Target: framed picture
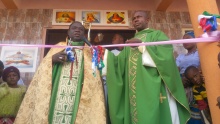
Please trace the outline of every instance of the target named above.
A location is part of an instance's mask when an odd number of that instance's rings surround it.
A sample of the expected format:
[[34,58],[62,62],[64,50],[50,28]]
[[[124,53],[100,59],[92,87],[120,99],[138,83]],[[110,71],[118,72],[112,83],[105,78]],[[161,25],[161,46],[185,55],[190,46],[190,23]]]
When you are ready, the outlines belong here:
[[128,26],[129,24],[128,16],[128,12],[126,11],[119,11],[121,10],[114,11],[110,10],[112,11],[104,11],[104,24],[107,25],[122,26]]
[[17,47],[5,46],[2,47],[1,55],[1,59],[4,64],[5,67],[13,66],[17,67],[20,71],[21,72],[35,72],[36,68],[36,62],[38,57],[37,56],[38,52],[38,48]]
[[103,18],[102,15],[102,11],[97,11],[95,10],[91,11],[85,10],[87,11],[80,11],[79,14],[80,17],[80,21],[83,21],[92,23],[92,25],[101,25],[103,23],[102,18]]
[[77,19],[78,14],[76,10],[62,9],[55,9],[53,10],[52,25],[69,25],[73,22],[77,20],[76,17]]
[[193,28],[183,28],[181,29],[182,31],[182,37],[185,33],[193,31]]

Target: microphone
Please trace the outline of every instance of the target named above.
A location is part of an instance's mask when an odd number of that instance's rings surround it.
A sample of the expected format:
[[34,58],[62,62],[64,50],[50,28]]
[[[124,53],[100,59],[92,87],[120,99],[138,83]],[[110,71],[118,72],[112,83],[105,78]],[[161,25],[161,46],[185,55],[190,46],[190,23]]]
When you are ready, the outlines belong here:
[[92,47],[92,44],[88,41],[86,37],[84,36],[82,39],[88,46]]

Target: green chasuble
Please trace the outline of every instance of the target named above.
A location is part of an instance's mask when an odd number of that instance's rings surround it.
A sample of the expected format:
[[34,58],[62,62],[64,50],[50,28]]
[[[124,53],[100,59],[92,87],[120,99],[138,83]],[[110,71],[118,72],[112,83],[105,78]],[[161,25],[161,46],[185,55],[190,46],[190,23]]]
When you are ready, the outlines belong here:
[[[126,47],[122,50],[118,56],[114,56],[111,52],[108,52],[107,65],[107,78],[108,98],[110,115],[111,123],[114,124],[172,124],[172,120],[171,115],[167,93],[168,92],[174,97],[179,116],[180,124],[186,124],[190,116],[188,105],[186,97],[175,61],[173,55],[173,50],[172,45],[159,45],[155,46],[146,46],[146,48],[153,60],[157,67],[152,67],[146,66],[142,64],[142,53],[137,48]],[[151,42],[168,40],[167,36],[160,31],[151,29],[146,29],[142,31],[135,34],[135,38],[142,40],[142,42]]]
[[[52,77],[52,84],[53,86],[52,90],[52,94],[50,104],[49,119],[49,123],[52,124],[62,124],[60,123],[67,124],[73,124],[75,121],[79,103],[80,95],[82,87],[83,77],[83,66],[83,51],[79,49],[75,49],[77,59],[74,60],[72,71],[72,77],[70,80],[71,62],[65,62],[64,64],[58,63],[55,64],[53,68]],[[72,42],[73,47],[74,46],[83,46],[85,42]]]

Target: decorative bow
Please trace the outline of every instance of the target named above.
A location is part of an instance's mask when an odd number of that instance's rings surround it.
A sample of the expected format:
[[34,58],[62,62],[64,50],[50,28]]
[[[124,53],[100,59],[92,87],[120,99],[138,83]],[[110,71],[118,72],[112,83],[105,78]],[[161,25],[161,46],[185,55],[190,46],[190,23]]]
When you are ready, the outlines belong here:
[[102,73],[102,69],[104,68],[103,58],[102,49],[102,47],[100,46],[95,47],[97,46],[93,47],[93,52],[92,63],[93,75],[96,76],[96,68],[97,70],[97,67],[100,72],[101,73]]
[[67,55],[67,60],[71,62],[74,62],[75,58],[74,56],[74,52],[73,52],[71,47],[67,47],[65,50],[65,51]]
[[204,32],[213,31],[217,30],[218,26],[218,23],[216,18],[220,18],[220,16],[212,14],[209,14],[209,13],[205,11],[204,10],[203,15],[199,15],[198,18],[199,24],[202,28],[202,29]]

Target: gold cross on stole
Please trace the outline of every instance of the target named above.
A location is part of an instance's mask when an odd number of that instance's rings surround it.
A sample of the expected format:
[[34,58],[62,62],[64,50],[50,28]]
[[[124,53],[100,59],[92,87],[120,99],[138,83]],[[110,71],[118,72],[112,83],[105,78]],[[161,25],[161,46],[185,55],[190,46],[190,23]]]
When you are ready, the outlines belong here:
[[167,99],[166,98],[165,96],[162,96],[161,92],[160,95],[160,102],[163,103],[163,99]]

